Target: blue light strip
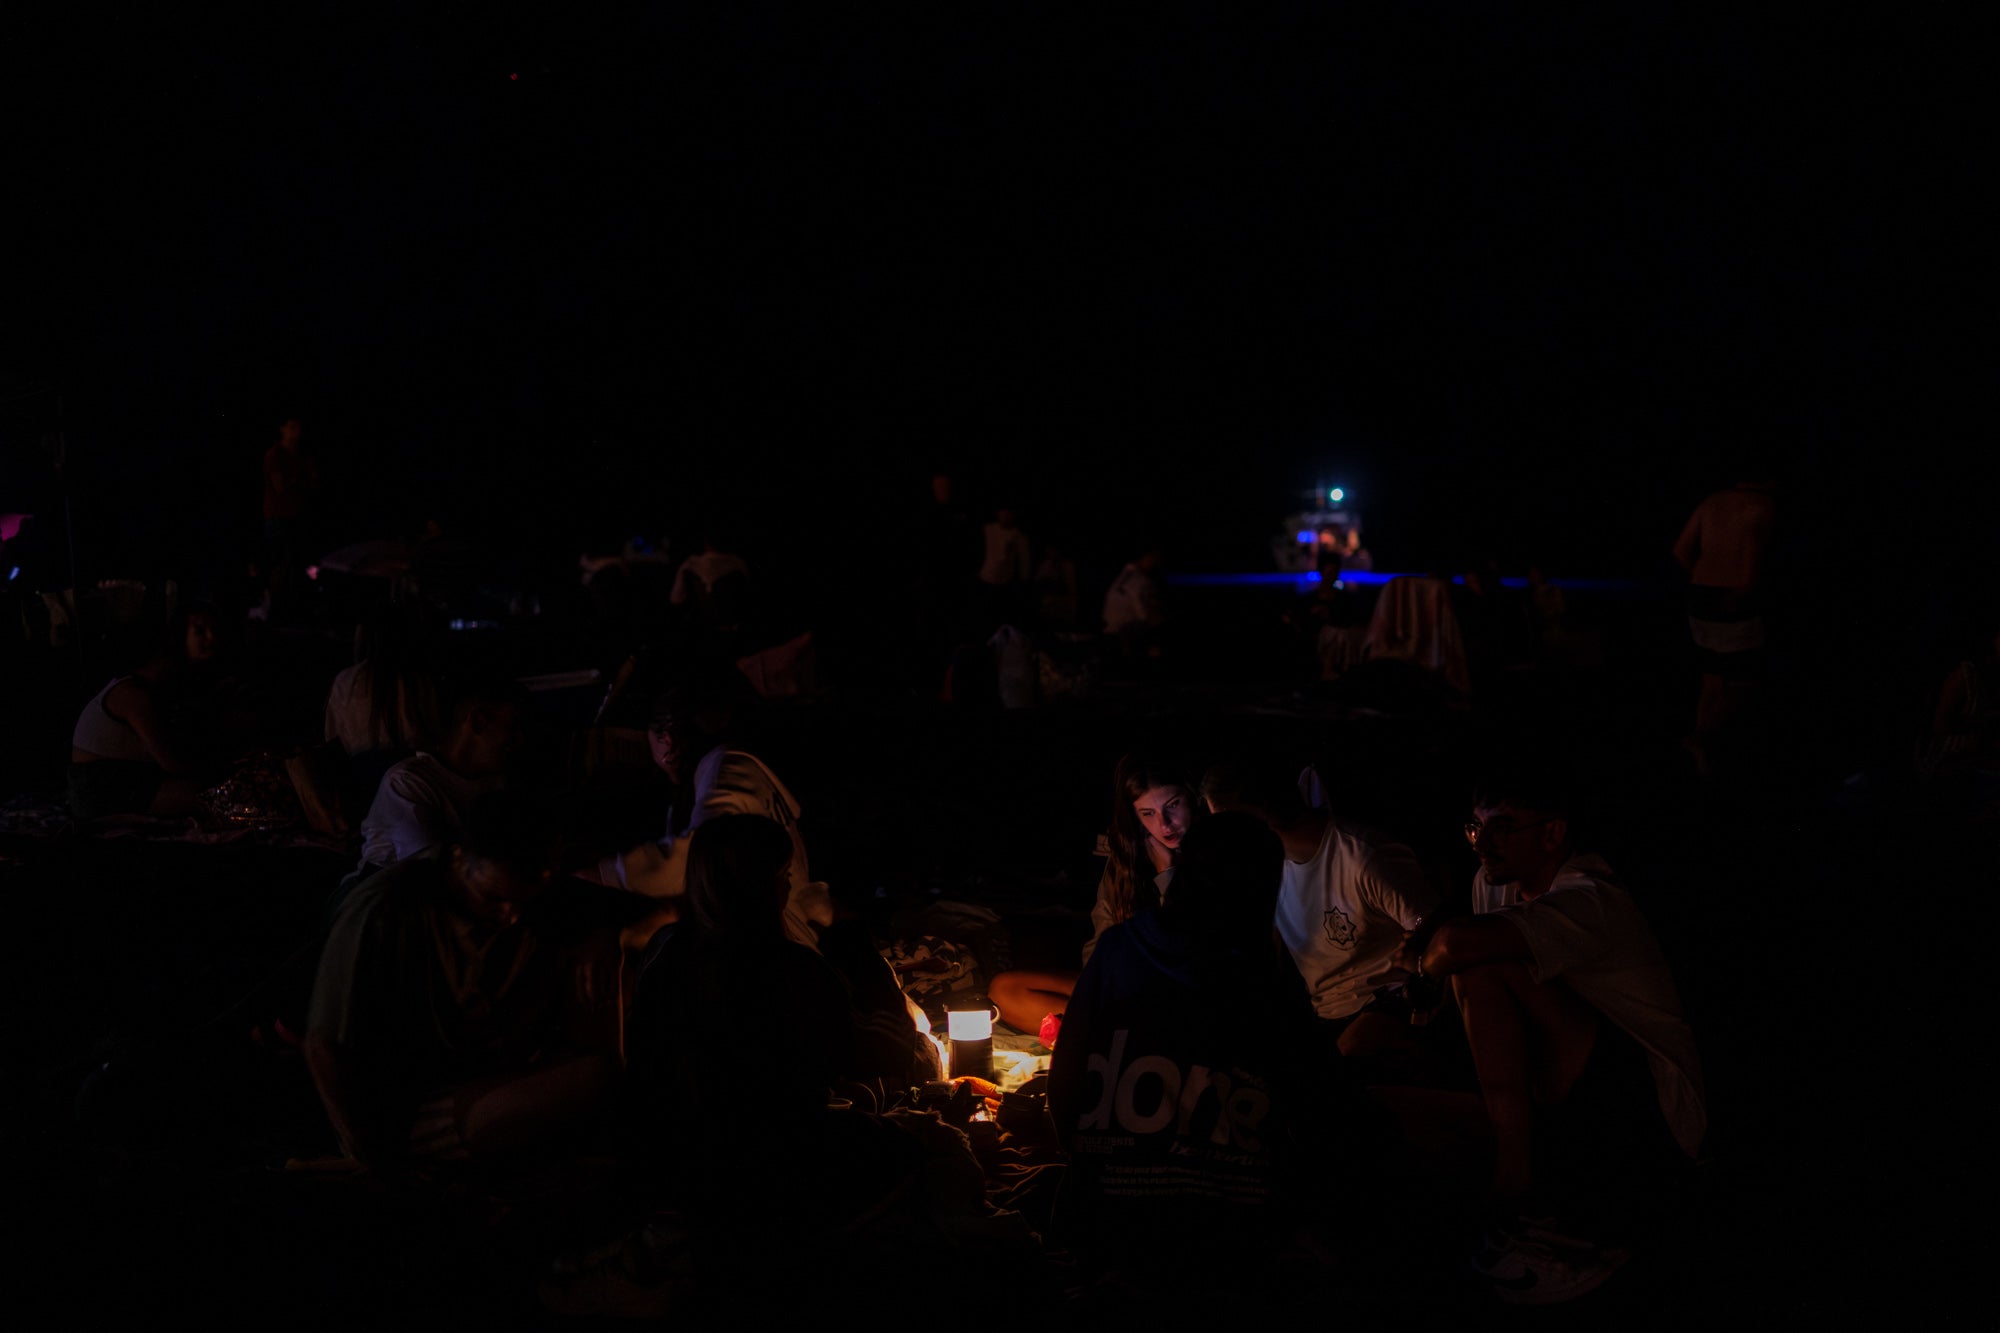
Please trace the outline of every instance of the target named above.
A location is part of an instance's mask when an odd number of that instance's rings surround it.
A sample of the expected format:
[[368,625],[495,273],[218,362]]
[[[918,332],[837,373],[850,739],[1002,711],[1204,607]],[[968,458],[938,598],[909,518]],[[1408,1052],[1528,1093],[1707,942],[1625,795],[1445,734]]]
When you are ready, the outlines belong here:
[[[1319,584],[1322,577],[1316,570],[1297,573],[1267,572],[1231,574],[1171,574],[1166,581],[1173,586],[1273,586],[1290,585],[1302,592]],[[1545,580],[1549,585],[1560,589],[1600,592],[1635,592],[1648,590],[1654,586],[1637,580],[1552,578]],[[1378,586],[1399,578],[1416,576],[1403,573],[1368,571],[1347,571],[1338,579],[1342,585]],[[1501,583],[1506,588],[1525,589],[1530,585],[1524,577],[1502,577]],[[1462,576],[1451,579],[1454,584],[1463,584]]]

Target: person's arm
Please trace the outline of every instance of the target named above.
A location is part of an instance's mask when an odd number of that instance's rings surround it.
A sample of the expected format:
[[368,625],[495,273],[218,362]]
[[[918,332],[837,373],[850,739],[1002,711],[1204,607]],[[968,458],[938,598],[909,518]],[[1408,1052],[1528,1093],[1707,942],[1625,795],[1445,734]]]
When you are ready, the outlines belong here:
[[599,863],[593,878],[598,882],[652,898],[672,898],[684,892],[688,838],[679,838],[644,843],[621,854],[606,858]]
[[378,1166],[396,1155],[393,1139],[383,1129],[387,1117],[381,1111],[380,1098],[370,1094],[366,1067],[349,1048],[324,1034],[312,1031],[302,1040],[302,1054],[343,1153],[365,1165]]
[[619,931],[607,924],[587,929],[577,941],[559,951],[572,982],[572,998],[566,1024],[565,1040],[572,1051],[590,1055],[609,1056],[623,1063],[623,969],[625,961]]
[[[1368,979],[1379,984],[1407,984],[1419,974],[1419,963],[1446,921],[1437,897],[1413,853],[1400,846],[1378,847],[1367,864],[1360,886],[1363,899],[1372,909],[1399,922],[1405,933],[1396,953],[1388,959],[1383,973]],[[1433,976],[1425,963],[1423,976]]]
[[688,831],[690,835],[710,818],[723,814],[744,813],[765,815],[769,813],[768,800],[753,790],[755,779],[743,771],[741,763],[731,764],[729,750],[718,747],[703,757],[695,770]]
[[1362,898],[1372,909],[1397,921],[1406,932],[1423,932],[1428,919],[1435,915],[1437,897],[1414,854],[1400,844],[1374,847],[1365,867],[1359,887]]
[[682,891],[685,880],[687,851],[694,831],[708,819],[723,813],[767,813],[768,808],[748,788],[749,780],[722,782],[729,752],[717,748],[704,757],[696,769],[688,831],[686,835],[642,844],[616,857],[607,858],[599,864],[599,881],[653,897],[678,896]]
[[1081,963],[1087,965],[1104,932],[1115,923],[1110,897],[1112,867],[1108,858],[1101,875],[1096,898],[1091,911],[1092,935],[1083,948],[1081,955]]
[[1505,912],[1450,919],[1438,925],[1420,954],[1421,966],[1417,971],[1425,979],[1441,979],[1477,967],[1509,962],[1532,964],[1534,960],[1527,938]]
[[190,771],[170,745],[151,690],[137,681],[121,684],[105,698],[103,706],[108,713],[132,729],[146,747],[154,762],[169,776],[187,776]]
[[380,890],[364,888],[349,898],[330,930],[314,984],[302,1053],[343,1152],[363,1164],[378,1165],[401,1155],[392,1104],[382,1076],[383,1041],[393,1039],[394,1019],[383,1010],[383,999],[396,990],[392,980],[396,953],[381,914]]

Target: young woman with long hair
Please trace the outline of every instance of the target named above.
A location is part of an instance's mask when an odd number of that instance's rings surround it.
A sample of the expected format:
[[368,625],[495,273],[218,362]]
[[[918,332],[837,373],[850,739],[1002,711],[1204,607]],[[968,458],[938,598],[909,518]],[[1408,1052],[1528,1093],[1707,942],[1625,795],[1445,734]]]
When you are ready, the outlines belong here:
[[[1091,915],[1093,930],[1080,961],[1086,964],[1104,930],[1164,902],[1181,841],[1199,811],[1195,784],[1177,767],[1150,756],[1130,752],[1119,759],[1112,780],[1110,829],[1105,839],[1106,862]],[[1080,973],[1016,970],[999,974],[989,983],[988,994],[1004,1022],[1021,1031],[1037,1034],[1048,1015],[1062,1011]]]

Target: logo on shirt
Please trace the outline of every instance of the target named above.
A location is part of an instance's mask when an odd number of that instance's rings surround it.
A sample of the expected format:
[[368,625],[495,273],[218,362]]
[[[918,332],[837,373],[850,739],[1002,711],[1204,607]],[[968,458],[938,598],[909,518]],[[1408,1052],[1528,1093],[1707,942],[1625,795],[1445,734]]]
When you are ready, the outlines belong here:
[[1125,1060],[1130,1029],[1115,1029],[1108,1053],[1088,1055],[1085,1072],[1099,1081],[1098,1101],[1077,1121],[1080,1132],[1098,1130],[1137,1136],[1171,1130],[1181,1142],[1249,1154],[1262,1153],[1262,1124],[1271,1111],[1271,1098],[1257,1077],[1240,1070],[1224,1071],[1197,1064],[1185,1068],[1177,1061],[1159,1054]]
[[1338,948],[1351,949],[1357,943],[1359,933],[1355,923],[1340,907],[1336,906],[1325,912],[1323,919],[1323,926],[1328,942]]

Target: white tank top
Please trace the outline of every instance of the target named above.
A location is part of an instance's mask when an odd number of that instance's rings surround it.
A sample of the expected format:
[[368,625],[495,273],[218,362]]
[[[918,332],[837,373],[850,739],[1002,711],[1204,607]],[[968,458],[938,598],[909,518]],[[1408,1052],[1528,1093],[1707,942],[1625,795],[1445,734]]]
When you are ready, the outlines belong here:
[[119,677],[109,682],[83,709],[73,734],[73,747],[101,758],[153,763],[154,759],[146,744],[129,724],[113,716],[104,705],[109,692],[130,677]]

